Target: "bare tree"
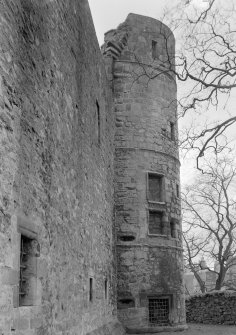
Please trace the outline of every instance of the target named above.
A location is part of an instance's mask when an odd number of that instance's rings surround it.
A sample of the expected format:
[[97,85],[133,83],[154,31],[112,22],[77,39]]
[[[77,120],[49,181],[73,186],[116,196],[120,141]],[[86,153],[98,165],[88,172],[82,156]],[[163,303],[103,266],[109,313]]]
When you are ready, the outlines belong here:
[[193,273],[199,285],[201,292],[204,293],[206,292],[206,284],[204,280],[202,278],[199,272],[200,268],[198,263],[196,263],[196,258],[197,260],[199,256],[202,251],[204,245],[204,241],[200,240],[200,242],[197,236],[188,234],[190,230],[189,226],[188,229],[183,231],[184,251],[184,257],[185,267]]
[[216,275],[215,289],[220,290],[225,281],[226,274],[229,269],[236,265],[235,257],[236,255],[236,199],[232,197],[232,190],[236,183],[236,168],[232,161],[227,159],[220,160],[217,156],[215,161],[210,164],[206,164],[204,168],[207,174],[201,175],[195,183],[187,188],[182,197],[183,205],[183,234],[185,249],[185,258],[187,265],[194,274],[200,286],[202,292],[205,292],[205,284],[202,280],[199,274],[199,270],[195,265],[203,255],[208,262],[219,264],[217,269],[210,266],[205,268]]
[[175,13],[174,15],[169,14],[169,22],[171,27],[176,31],[178,48],[175,60],[176,66],[175,73],[179,81],[184,83],[182,93],[179,99],[179,111],[181,116],[185,116],[187,112],[193,111],[199,114],[206,114],[209,109],[214,110],[220,110],[221,120],[211,125],[209,123],[202,125],[200,129],[191,128],[182,140],[182,144],[185,149],[194,148],[198,151],[197,156],[197,168],[200,169],[199,160],[204,155],[207,150],[212,150],[217,154],[225,148],[225,143],[222,139],[221,135],[226,133],[227,129],[236,122],[236,118],[235,113],[227,115],[225,107],[230,104],[230,99],[236,87],[236,13],[233,1],[229,1],[225,4],[219,0],[205,1],[206,5],[204,9],[195,7],[193,1],[187,1],[179,5],[174,9]]
[[153,61],[156,65],[156,70],[147,67],[140,62],[141,70],[136,77],[147,76],[149,81],[163,74],[168,74],[176,76],[177,80],[182,83],[179,87],[180,94],[177,102],[173,100],[173,104],[178,104],[179,117],[184,117],[192,112],[202,115],[206,115],[209,110],[218,110],[222,117],[216,120],[202,124],[197,128],[194,126],[188,128],[181,140],[182,148],[187,150],[194,149],[197,151],[197,168],[203,172],[200,162],[200,158],[204,156],[208,150],[217,154],[225,149],[225,143],[222,135],[227,134],[227,130],[236,122],[236,117],[234,111],[227,111],[225,107],[230,106],[230,100],[236,87],[236,11],[234,7],[234,1],[230,0],[226,2],[221,0],[204,0],[205,7],[195,7],[196,1],[192,0],[183,0],[175,7],[166,11],[163,20],[172,30],[175,34],[177,47],[175,53],[173,53],[168,42],[172,35],[165,29],[160,34],[163,41],[161,46],[165,49],[160,58]]

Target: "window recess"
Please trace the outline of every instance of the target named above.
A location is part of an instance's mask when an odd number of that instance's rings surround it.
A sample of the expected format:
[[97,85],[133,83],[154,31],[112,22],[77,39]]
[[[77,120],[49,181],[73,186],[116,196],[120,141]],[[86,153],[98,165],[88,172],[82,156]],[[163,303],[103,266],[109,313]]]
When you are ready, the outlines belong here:
[[152,57],[153,59],[157,59],[158,57],[157,42],[157,41],[152,40]]
[[149,228],[149,234],[154,235],[164,235],[163,222],[163,213],[158,211],[149,210],[149,218],[148,222]]
[[96,118],[95,123],[95,134],[98,147],[99,145],[100,147],[101,139],[101,119],[100,110],[100,106],[97,100],[96,101],[96,115],[95,120]]
[[176,184],[176,194],[177,198],[180,198],[180,193],[179,186],[180,185]]
[[93,302],[93,278],[89,278],[89,302]]
[[37,265],[36,261],[39,256],[40,251],[39,249],[39,245],[36,239],[30,238],[22,234],[21,233],[20,244],[20,259],[19,292],[19,306],[30,306],[34,305],[36,291],[35,293],[36,286],[37,276]]
[[105,300],[107,300],[108,296],[108,281],[109,280],[105,279],[104,286],[105,296]]
[[170,223],[170,233],[172,238],[177,238],[176,225],[175,221],[173,220],[171,220]]
[[135,302],[133,298],[121,298],[123,299],[118,299],[118,309],[125,309],[135,307]]
[[153,202],[164,202],[164,176],[160,174],[156,173],[153,173],[149,172],[148,174],[147,191],[147,195],[148,201]]
[[175,141],[175,123],[174,122],[170,122],[170,139],[173,141]]

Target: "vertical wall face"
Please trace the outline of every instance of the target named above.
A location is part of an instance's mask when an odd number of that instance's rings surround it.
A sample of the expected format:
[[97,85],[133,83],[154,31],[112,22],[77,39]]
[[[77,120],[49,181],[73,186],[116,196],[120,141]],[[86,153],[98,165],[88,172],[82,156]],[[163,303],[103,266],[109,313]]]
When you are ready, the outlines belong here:
[[118,301],[119,317],[128,328],[151,328],[170,325],[174,326],[184,324],[184,310],[182,262],[180,201],[179,188],[179,166],[177,140],[178,136],[176,113],[176,83],[171,71],[166,70],[173,63],[174,49],[174,37],[168,28],[156,20],[138,15],[130,14],[125,22],[115,31],[109,32],[106,37],[106,54],[112,53],[115,58],[114,65],[114,90],[116,107],[115,164],[115,188],[118,270]]
[[87,1],[7,0],[1,2],[0,18],[1,42],[0,74],[1,78],[0,101],[0,138],[1,161],[0,178],[1,186],[0,207],[0,334],[85,334],[113,321],[115,311],[114,274],[112,225],[113,207],[113,140],[114,126],[112,98],[107,83]]

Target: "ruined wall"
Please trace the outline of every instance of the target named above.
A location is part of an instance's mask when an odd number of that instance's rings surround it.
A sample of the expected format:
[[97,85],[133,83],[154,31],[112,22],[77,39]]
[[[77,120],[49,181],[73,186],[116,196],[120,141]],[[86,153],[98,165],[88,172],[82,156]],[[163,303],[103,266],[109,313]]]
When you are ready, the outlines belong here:
[[[130,14],[125,22],[115,30],[108,32],[105,37],[104,54],[114,58],[113,69],[116,122],[115,147],[115,196],[118,264],[118,310],[120,319],[129,330],[142,329],[146,331],[150,328],[169,325],[177,326],[185,323],[183,290],[182,248],[180,235],[181,231],[180,203],[179,186],[179,165],[177,141],[178,136],[176,110],[176,86],[175,79],[170,69],[174,67],[174,38],[170,30],[159,21],[138,15]],[[151,298],[158,299],[168,299],[169,303],[168,320],[160,322],[154,317],[155,321],[150,322],[150,312],[149,303]],[[161,198],[154,200],[149,198],[149,177],[153,175],[160,179],[161,186]],[[150,229],[150,217],[153,213],[161,216],[161,232],[155,223]]]
[[210,324],[217,324],[236,325],[236,295],[235,291],[231,291],[215,292],[197,295],[193,296],[186,300],[186,314],[187,322],[201,323]]
[[[169,302],[168,325],[178,326],[184,323],[184,306],[182,276],[182,256],[179,187],[179,165],[177,145],[176,94],[175,79],[166,66],[173,66],[174,44],[173,34],[157,20],[131,14],[118,30],[109,32],[103,49],[106,73],[97,41],[87,1],[31,0],[2,0],[0,7],[0,49],[0,139],[1,143],[0,178],[1,188],[0,205],[0,330],[3,335],[16,334],[32,335],[55,334],[122,335],[124,328],[117,322],[116,263],[118,272],[118,300],[119,318],[127,328],[149,330],[150,322],[149,297],[166,298]],[[161,183],[161,200],[153,201],[149,197],[149,177],[154,175],[155,183]],[[156,221],[150,225],[150,213],[161,213],[161,232],[157,233]],[[114,192],[113,187],[115,173],[116,233],[113,218]],[[157,76],[151,79],[153,71]],[[168,53],[164,52],[167,44]]]
[[[115,288],[113,224],[113,150],[114,118],[111,92],[108,87],[99,49],[88,5],[86,0],[57,1],[39,0],[2,0],[0,11],[1,42],[0,47],[0,142],[0,181],[1,185],[0,210],[0,333],[5,335],[12,334],[83,334],[100,332],[120,334],[122,330],[115,322],[116,307]],[[19,292],[20,265],[23,272],[21,276],[23,292]],[[24,276],[31,268],[26,281]]]

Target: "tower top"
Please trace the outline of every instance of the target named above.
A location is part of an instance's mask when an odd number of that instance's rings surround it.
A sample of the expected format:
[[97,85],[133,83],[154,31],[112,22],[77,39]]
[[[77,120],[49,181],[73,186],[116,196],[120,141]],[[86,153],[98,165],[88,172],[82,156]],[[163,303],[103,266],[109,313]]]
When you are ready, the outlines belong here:
[[102,49],[103,53],[116,59],[136,61],[149,64],[167,66],[167,62],[171,62],[172,66],[174,64],[175,44],[175,39],[173,34],[169,27],[168,27],[160,21],[153,18],[137,14],[130,13],[124,22],[119,25],[117,29],[110,30],[105,35],[105,43]]
[[147,33],[150,32],[150,33],[159,32],[161,30],[167,34],[174,36],[170,28],[166,25],[160,21],[154,18],[137,14],[133,13],[130,13],[124,22],[118,26],[118,28],[124,24],[125,24],[139,31],[143,31]]

